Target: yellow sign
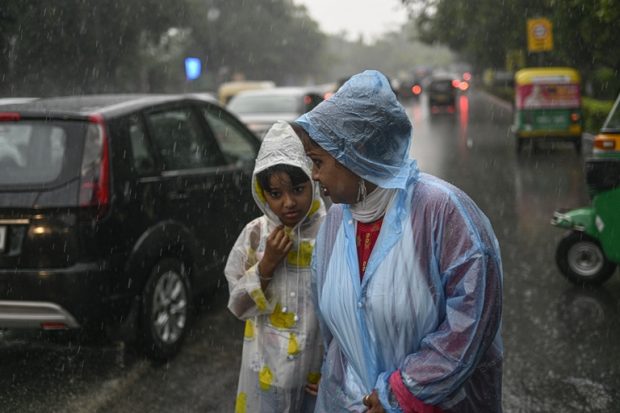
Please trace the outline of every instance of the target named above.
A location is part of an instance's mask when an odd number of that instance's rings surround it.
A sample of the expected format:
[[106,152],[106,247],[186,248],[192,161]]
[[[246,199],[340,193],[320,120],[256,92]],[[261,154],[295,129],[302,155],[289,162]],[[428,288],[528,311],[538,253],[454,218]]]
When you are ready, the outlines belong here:
[[527,19],[527,32],[528,52],[540,52],[553,50],[553,42],[552,23],[546,18]]

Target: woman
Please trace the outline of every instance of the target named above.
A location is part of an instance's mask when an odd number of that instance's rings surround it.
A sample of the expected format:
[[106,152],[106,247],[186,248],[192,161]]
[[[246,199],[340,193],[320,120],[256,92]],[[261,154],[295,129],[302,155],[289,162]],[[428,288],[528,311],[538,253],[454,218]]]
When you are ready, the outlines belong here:
[[412,126],[404,109],[396,99],[384,75],[375,71],[366,71],[351,78],[336,94],[296,121],[305,131],[304,148],[314,163],[313,179],[320,182],[324,193],[334,202],[317,236],[312,263],[314,295],[326,348],[316,412],[501,412],[501,381],[502,347],[500,335],[502,272],[499,247],[488,219],[465,193],[438,178],[419,172],[415,162],[408,157]]

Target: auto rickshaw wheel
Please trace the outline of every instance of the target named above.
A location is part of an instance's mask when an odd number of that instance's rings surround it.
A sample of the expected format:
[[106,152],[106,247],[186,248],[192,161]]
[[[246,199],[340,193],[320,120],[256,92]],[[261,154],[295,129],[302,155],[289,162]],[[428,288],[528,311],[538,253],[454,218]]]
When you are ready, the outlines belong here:
[[598,241],[592,237],[582,232],[576,231],[572,231],[560,241],[556,250],[556,264],[564,276],[570,281],[578,285],[600,285],[609,279],[613,274],[616,268],[616,264],[607,259]]

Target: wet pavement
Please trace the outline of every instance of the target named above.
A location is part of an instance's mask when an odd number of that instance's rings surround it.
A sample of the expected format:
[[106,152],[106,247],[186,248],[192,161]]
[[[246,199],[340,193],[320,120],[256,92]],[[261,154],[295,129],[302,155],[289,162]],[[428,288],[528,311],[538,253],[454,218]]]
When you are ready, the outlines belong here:
[[[422,170],[436,175],[464,189],[486,213],[493,224],[501,246],[504,269],[504,300],[503,333],[505,348],[504,411],[509,413],[542,412],[620,412],[620,276],[619,272],[600,288],[583,289],[573,286],[561,276],[554,263],[555,246],[564,233],[548,224],[556,208],[571,208],[589,204],[582,167],[588,148],[579,156],[570,144],[527,148],[518,156],[509,130],[512,119],[511,106],[474,91],[460,98],[458,114],[430,116],[424,101],[406,103],[414,123],[412,151]],[[223,288],[208,298],[198,312],[193,329],[181,353],[168,364],[153,364],[120,343],[77,343],[64,337],[50,338],[30,333],[0,332],[0,412],[222,412],[232,412],[241,352],[243,325],[226,311],[227,290]]]

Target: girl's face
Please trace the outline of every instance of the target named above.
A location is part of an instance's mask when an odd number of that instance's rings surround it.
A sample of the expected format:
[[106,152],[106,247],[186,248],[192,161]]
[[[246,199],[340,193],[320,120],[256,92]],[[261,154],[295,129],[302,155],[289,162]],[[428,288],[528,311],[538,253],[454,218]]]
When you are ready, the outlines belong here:
[[274,172],[269,179],[270,188],[264,190],[265,199],[270,208],[280,219],[285,226],[292,227],[304,219],[310,208],[313,198],[312,183],[308,180],[300,184],[293,186],[288,174],[284,172]]
[[312,178],[320,183],[323,195],[329,196],[334,203],[340,203],[353,204],[357,202],[359,184],[360,178],[339,162],[326,151],[318,146],[304,142],[306,153],[313,161]]

